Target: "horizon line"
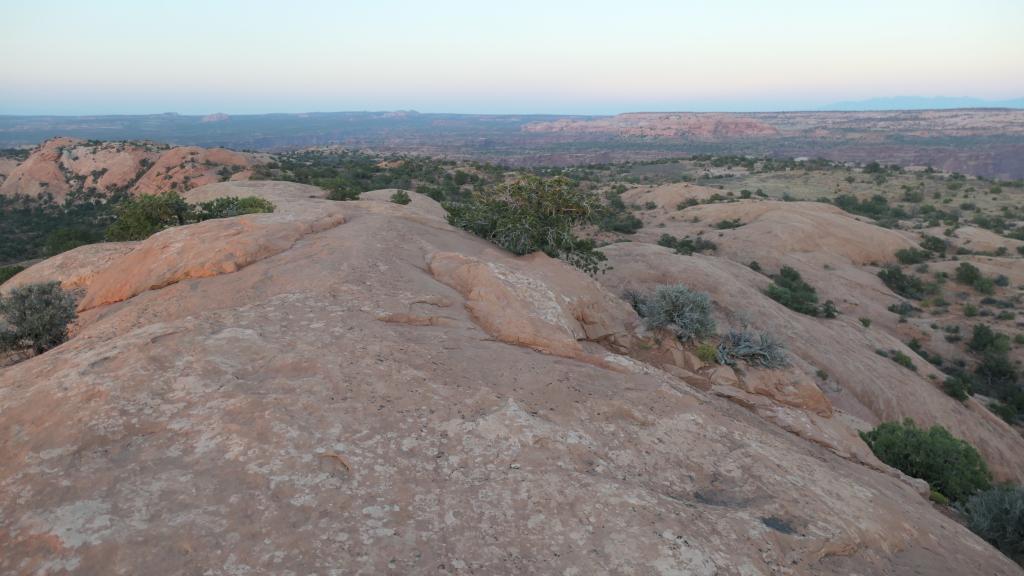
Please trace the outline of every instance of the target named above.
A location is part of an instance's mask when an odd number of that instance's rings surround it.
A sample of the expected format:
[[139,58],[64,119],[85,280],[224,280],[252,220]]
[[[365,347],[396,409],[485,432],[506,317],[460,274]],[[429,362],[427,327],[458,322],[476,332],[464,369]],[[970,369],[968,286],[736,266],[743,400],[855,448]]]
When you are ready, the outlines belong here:
[[251,116],[269,116],[274,115],[287,116],[341,114],[390,114],[401,113],[422,115],[477,116],[547,116],[570,117],[611,117],[630,114],[734,114],[739,115],[785,113],[793,114],[806,113],[907,112],[921,112],[977,110],[1024,110],[1024,103],[1020,106],[992,105],[957,106],[947,107],[885,108],[840,108],[836,107],[746,110],[741,111],[725,109],[720,110],[652,109],[629,110],[618,112],[600,113],[520,112],[423,112],[413,109],[383,109],[315,110],[296,112],[243,112],[239,113],[218,111],[202,113],[183,113],[174,111],[127,113],[8,113],[0,112],[0,117],[15,118],[33,118],[133,117],[152,116],[204,117],[222,115],[230,117]]

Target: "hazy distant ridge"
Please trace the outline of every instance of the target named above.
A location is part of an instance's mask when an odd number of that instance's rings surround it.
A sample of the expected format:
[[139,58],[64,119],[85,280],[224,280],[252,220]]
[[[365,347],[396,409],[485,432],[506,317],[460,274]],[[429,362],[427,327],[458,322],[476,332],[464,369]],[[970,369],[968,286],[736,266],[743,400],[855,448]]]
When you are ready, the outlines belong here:
[[986,100],[977,98],[961,97],[938,97],[901,96],[897,97],[882,97],[863,100],[838,102],[821,107],[821,111],[873,111],[946,109],[969,108],[1024,108],[1024,98],[1005,100]]

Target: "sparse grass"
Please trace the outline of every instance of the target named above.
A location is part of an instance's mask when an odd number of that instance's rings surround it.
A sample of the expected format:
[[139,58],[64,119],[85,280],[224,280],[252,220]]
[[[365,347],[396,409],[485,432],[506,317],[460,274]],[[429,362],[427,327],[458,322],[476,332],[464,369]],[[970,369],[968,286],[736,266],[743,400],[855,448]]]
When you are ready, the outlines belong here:
[[717,353],[716,348],[713,344],[707,343],[702,343],[695,348],[696,357],[706,364],[711,364],[717,362]]

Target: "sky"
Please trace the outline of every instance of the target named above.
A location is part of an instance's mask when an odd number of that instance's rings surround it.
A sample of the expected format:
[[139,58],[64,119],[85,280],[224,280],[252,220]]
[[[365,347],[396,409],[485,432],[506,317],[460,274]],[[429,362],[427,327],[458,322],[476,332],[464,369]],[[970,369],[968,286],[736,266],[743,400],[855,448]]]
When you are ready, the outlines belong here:
[[416,110],[422,112],[599,114],[652,110],[737,111],[814,109],[835,102],[897,96],[965,96],[994,100],[1024,97],[1024,0],[812,0],[624,1],[350,0],[176,0],[172,2],[106,0],[0,0],[4,32],[0,36],[0,114],[256,113],[367,110]]

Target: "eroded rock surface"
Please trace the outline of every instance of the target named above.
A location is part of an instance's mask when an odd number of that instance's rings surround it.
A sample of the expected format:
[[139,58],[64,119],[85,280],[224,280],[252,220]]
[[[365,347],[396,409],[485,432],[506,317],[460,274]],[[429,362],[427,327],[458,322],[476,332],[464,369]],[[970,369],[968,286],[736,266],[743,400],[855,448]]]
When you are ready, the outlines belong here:
[[[675,375],[637,359],[618,356],[631,370],[615,370],[501,341],[486,324],[503,299],[542,339],[618,350],[611,336],[631,329],[632,312],[591,279],[560,262],[540,257],[513,258],[412,208],[371,200],[332,204],[314,188],[282,183],[227,183],[216,194],[267,196],[279,206],[275,214],[216,223],[218,230],[252,234],[252,245],[275,244],[281,228],[303,221],[309,230],[240,267],[205,276],[159,272],[209,267],[210,255],[231,253],[239,235],[208,233],[202,225],[184,227],[175,242],[203,242],[206,250],[179,250],[159,234],[114,262],[92,282],[76,339],[0,373],[0,572],[23,574],[324,574],[435,573],[446,574],[863,574],[940,573],[1020,575],[1020,568],[932,506],[903,480],[792,433],[767,417],[682,379],[704,377],[682,366]],[[303,219],[315,206],[324,219],[342,209],[345,223],[315,228]],[[113,279],[130,271],[137,289],[112,292]],[[489,267],[493,261],[528,280],[523,284]],[[730,388],[766,404],[764,411],[778,405],[770,397]],[[796,414],[838,423],[798,407],[782,406]],[[391,321],[421,317],[444,318],[443,322]],[[533,289],[551,295],[535,302]]]
[[[941,424],[957,436],[966,439],[984,455],[995,475],[1002,480],[1020,482],[1024,479],[1024,439],[999,418],[976,406],[976,399],[961,404],[941,391],[942,375],[898,339],[882,331],[865,330],[858,320],[845,315],[835,319],[814,318],[793,312],[762,294],[768,280],[747,267],[722,258],[677,255],[667,248],[642,243],[621,243],[602,248],[613,268],[597,278],[611,290],[642,289],[656,285],[682,283],[694,289],[708,292],[716,303],[722,323],[737,327],[747,322],[756,329],[770,331],[793,353],[796,364],[811,375],[820,369],[826,372],[832,384],[823,390],[833,406],[870,425],[910,417],[922,425]],[[915,372],[879,356],[876,349],[897,349],[911,357],[919,369]],[[930,373],[935,375],[934,381],[927,378]]]
[[218,148],[174,147],[147,142],[101,142],[62,137],[48,140],[32,151],[27,159],[13,167],[3,166],[4,178],[0,178],[0,195],[48,196],[59,203],[70,197],[98,193],[129,192],[133,194],[154,194],[173,190],[180,191],[224,180],[247,180],[252,174],[252,168],[264,160],[265,156]]
[[81,246],[55,256],[34,265],[11,278],[0,287],[0,295],[13,288],[34,283],[58,281],[65,290],[75,292],[87,289],[97,274],[134,249],[137,243],[133,242],[110,242]]

